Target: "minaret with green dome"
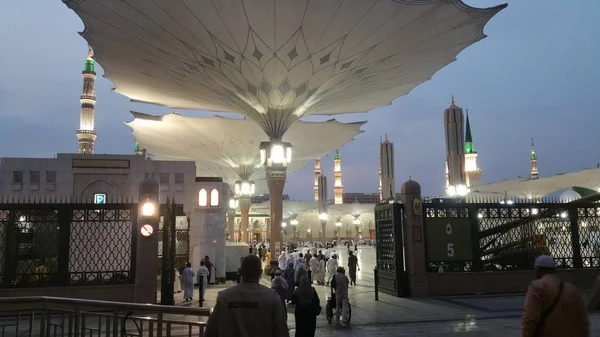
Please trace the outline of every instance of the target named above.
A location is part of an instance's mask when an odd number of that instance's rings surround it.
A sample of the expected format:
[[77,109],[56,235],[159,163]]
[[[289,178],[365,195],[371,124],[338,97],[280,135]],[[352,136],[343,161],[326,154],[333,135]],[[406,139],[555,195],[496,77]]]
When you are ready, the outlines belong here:
[[333,186],[334,192],[334,204],[343,204],[343,190],[342,179],[341,158],[338,149],[334,156],[334,188]]
[[94,146],[97,135],[95,131],[95,106],[96,100],[94,87],[96,75],[95,68],[95,63],[93,49],[88,44],[88,55],[84,65],[84,70],[82,71],[83,83],[82,95],[80,97],[81,108],[80,113],[80,127],[77,131],[76,134],[78,141],[78,154],[94,154]]
[[475,150],[474,145],[471,128],[469,116],[469,110],[466,109],[465,137],[465,171],[467,183],[468,187],[476,186],[480,183],[481,175],[481,171],[477,165],[477,158],[478,154]]
[[135,144],[135,154],[138,155],[144,155],[144,151],[143,149],[137,141]]
[[538,179],[539,175],[537,163],[537,155],[535,151],[535,147],[533,138],[531,138],[531,153],[530,157],[531,167],[530,179]]
[[466,124],[465,145],[465,154],[474,153],[475,153],[472,136],[469,117],[468,108],[466,111]]

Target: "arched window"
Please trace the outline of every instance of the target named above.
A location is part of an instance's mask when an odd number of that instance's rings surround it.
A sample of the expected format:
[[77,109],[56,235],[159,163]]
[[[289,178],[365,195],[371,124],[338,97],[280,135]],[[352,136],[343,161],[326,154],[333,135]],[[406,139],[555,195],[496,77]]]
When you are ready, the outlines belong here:
[[213,189],[211,190],[210,199],[210,206],[217,207],[215,206],[219,206],[219,193],[217,189]]
[[199,192],[199,203],[198,201],[199,206],[204,207],[208,206],[208,197],[207,192],[205,189],[201,189]]

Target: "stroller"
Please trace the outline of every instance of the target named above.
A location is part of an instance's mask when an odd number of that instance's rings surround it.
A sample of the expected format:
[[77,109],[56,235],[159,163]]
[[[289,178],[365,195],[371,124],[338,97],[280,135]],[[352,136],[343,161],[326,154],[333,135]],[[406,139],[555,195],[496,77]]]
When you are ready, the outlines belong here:
[[[336,295],[333,289],[332,288],[331,295],[331,296],[327,298],[326,306],[325,311],[326,318],[329,324],[331,324],[334,316],[336,312],[335,313],[334,309],[340,310],[341,312],[342,308],[336,308]],[[348,304],[348,316],[347,318],[345,317],[347,323],[349,323],[351,318],[351,306],[349,301]]]

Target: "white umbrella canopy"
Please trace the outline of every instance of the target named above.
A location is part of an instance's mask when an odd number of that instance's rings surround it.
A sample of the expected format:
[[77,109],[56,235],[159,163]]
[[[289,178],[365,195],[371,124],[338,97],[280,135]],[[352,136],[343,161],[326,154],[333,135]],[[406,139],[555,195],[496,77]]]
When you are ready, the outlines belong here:
[[[264,171],[259,169],[261,164],[257,149],[264,136],[262,129],[255,123],[246,119],[232,119],[219,116],[205,117],[189,117],[174,113],[162,116],[155,116],[132,111],[134,120],[125,124],[132,128],[132,133],[137,142],[156,160],[185,160],[196,161],[197,176],[216,177],[223,177],[224,181],[232,185],[244,173],[249,174],[248,178],[252,179],[256,182],[258,194],[267,193]],[[364,131],[360,129],[365,122],[343,123],[333,120],[323,122],[308,122],[300,121],[292,125],[282,140],[294,144],[294,154],[287,170],[292,173],[316,158],[324,156],[343,146]]]
[[388,104],[430,78],[439,70],[453,61],[462,50],[484,37],[483,30],[486,23],[507,5],[484,9],[469,7],[460,0],[329,0],[325,1],[231,0],[216,1],[194,0],[63,0],[85,23],[83,35],[94,48],[98,60],[119,92],[134,100],[177,108],[237,112],[257,122],[270,138],[280,139],[294,122],[309,114],[337,114],[363,112]]

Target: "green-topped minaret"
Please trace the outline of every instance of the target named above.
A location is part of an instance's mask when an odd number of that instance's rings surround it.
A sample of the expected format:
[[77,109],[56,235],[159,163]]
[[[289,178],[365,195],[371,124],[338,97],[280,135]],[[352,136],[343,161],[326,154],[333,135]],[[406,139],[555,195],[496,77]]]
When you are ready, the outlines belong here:
[[343,190],[342,179],[341,158],[338,149],[334,156],[334,188],[333,186],[334,192],[334,204],[343,204]]
[[465,138],[465,171],[467,182],[467,186],[470,187],[478,185],[480,183],[481,175],[481,171],[477,165],[477,158],[478,154],[475,150],[474,145],[471,128],[469,116],[469,110],[466,108]]
[[530,154],[531,169],[530,178],[533,179],[538,179],[539,175],[537,163],[537,156],[535,151],[535,147],[533,138],[531,138],[531,156]]
[[466,124],[465,145],[465,154],[474,153],[476,153],[474,147],[470,124],[468,109],[466,111]]
[[82,71],[83,85],[82,95],[80,97],[81,106],[80,117],[80,127],[77,131],[76,134],[78,141],[78,154],[94,154],[94,146],[97,135],[94,129],[95,125],[95,106],[96,100],[94,87],[96,75],[95,70],[95,63],[93,49],[88,44],[88,55],[84,64],[84,70]]
[[137,141],[135,144],[135,154],[138,155],[144,155],[144,153],[143,149]]

